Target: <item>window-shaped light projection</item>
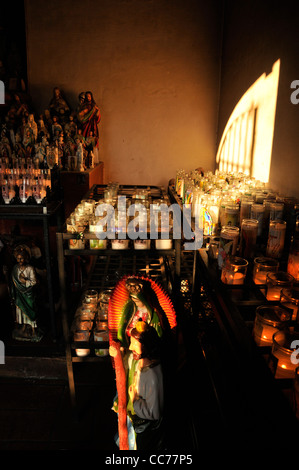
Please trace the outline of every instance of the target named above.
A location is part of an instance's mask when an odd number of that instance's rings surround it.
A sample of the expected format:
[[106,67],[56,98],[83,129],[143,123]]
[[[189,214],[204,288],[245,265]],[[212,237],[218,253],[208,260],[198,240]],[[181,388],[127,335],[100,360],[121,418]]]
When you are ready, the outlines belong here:
[[234,109],[225,127],[217,152],[216,161],[219,170],[226,172],[241,172],[263,182],[268,182],[269,178],[274,130],[277,97],[280,67],[280,60],[277,60],[273,65],[271,73],[261,75],[242,97]]

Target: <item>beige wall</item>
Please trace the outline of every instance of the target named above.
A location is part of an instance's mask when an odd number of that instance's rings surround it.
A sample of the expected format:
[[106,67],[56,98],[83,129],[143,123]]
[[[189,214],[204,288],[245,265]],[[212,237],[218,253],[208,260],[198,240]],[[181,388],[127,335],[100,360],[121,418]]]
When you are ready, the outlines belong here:
[[105,163],[105,181],[116,180],[126,184],[166,184],[178,168],[189,170],[198,166],[214,170],[218,101],[220,53],[221,15],[220,2],[206,2],[202,0],[88,0],[83,2],[76,0],[26,0],[26,9],[29,91],[38,112],[42,112],[48,106],[54,86],[60,86],[74,109],[77,104],[77,97],[80,91],[91,90],[101,110],[102,118],[100,125],[100,159]]
[[244,2],[238,2],[231,0],[226,3],[226,9],[224,23],[223,48],[218,141],[219,141],[226,123],[236,104],[245,92],[264,72],[269,73],[275,61],[280,59],[280,73],[274,133],[269,185],[282,194],[299,197],[299,159],[298,155],[299,143],[299,105],[292,104],[290,98],[292,91],[290,85],[293,80],[299,80],[299,54],[298,41],[299,3],[293,0],[287,0],[283,2],[262,1],[256,0]]

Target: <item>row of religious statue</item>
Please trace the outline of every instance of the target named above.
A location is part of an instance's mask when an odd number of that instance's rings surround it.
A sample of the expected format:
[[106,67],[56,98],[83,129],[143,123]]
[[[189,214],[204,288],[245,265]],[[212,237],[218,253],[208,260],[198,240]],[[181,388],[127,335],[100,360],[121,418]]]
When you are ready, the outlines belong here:
[[101,117],[100,110],[95,101],[91,91],[79,93],[77,109],[72,110],[59,88],[55,86],[48,108],[37,117],[25,100],[21,100],[20,95],[16,92],[2,124],[0,147],[0,157],[7,167],[13,167],[16,163],[32,161],[37,168],[52,168],[56,165],[62,170],[76,170],[83,171],[94,166],[99,160],[99,131],[98,127]]

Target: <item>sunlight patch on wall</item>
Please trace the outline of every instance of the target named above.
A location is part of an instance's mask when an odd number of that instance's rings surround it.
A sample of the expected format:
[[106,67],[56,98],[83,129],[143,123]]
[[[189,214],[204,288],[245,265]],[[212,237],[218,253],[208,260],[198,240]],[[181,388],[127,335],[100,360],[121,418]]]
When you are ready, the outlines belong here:
[[219,170],[226,172],[240,172],[251,176],[258,180],[265,182],[269,181],[270,166],[271,160],[274,131],[277,96],[279,79],[280,65],[280,59],[273,64],[272,71],[268,75],[262,74],[250,88],[244,94],[234,109],[226,125],[217,151],[216,162]]

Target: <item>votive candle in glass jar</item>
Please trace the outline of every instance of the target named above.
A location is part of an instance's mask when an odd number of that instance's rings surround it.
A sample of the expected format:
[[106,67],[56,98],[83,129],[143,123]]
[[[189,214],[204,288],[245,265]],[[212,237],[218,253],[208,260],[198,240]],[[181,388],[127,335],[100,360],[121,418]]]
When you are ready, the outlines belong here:
[[[93,333],[95,342],[108,342],[109,340],[109,334],[107,329],[101,328],[103,329],[96,328]],[[95,355],[98,356],[108,356],[109,354],[109,348],[95,348]]]
[[[91,217],[89,221],[89,231],[91,234],[95,234],[97,238],[93,238],[89,240],[90,249],[106,249],[107,245],[107,239],[105,239],[103,227],[99,222],[99,217]],[[103,234],[103,236],[99,235]]]
[[85,230],[85,219],[81,218],[82,219],[77,219],[76,221],[70,218],[68,218],[66,222],[66,226],[68,234],[69,233],[73,233],[75,237],[74,239],[69,239],[69,248],[72,249],[84,249],[85,247],[85,242],[82,238],[81,233],[82,235]]
[[276,272],[268,272],[267,275],[266,280],[267,292],[266,296],[267,300],[274,301],[279,301],[281,294],[281,289],[291,287],[293,286],[294,278],[289,274],[283,271],[278,271]]
[[235,285],[240,285],[244,283],[246,276],[248,265],[248,261],[242,258],[235,256],[227,258],[222,268],[221,276],[221,280],[224,284]]
[[292,332],[287,329],[278,331],[273,335],[272,354],[275,359],[276,365],[275,378],[289,378],[293,379],[295,376],[295,372],[298,365],[298,355],[297,350],[299,342],[299,332]]
[[273,220],[269,222],[269,229],[267,245],[266,252],[266,256],[276,258],[280,258],[282,255],[284,247],[286,228],[286,222],[281,220]]
[[294,286],[290,288],[283,288],[281,292],[280,303],[282,307],[287,309],[291,312],[292,316],[292,321],[299,323],[299,317],[298,313],[299,303],[299,287],[295,286]]
[[223,263],[227,257],[236,255],[239,238],[239,227],[233,226],[225,226],[221,228],[220,236],[220,240],[218,252],[218,264],[221,269]]
[[99,296],[99,317],[101,321],[109,319],[108,318],[108,310],[109,302],[112,292],[112,290],[108,289],[103,291],[102,291]]
[[85,291],[84,296],[85,301],[92,303],[96,303],[98,300],[98,292],[94,289],[89,289]]
[[291,316],[286,310],[278,306],[274,305],[262,305],[256,308],[256,312],[253,331],[254,338],[256,343],[260,346],[268,346],[272,345],[273,341],[273,336],[276,331],[284,329],[287,326]]
[[255,284],[262,284],[266,285],[266,281],[267,273],[270,272],[277,272],[279,268],[279,263],[276,259],[264,257],[258,257],[254,259],[253,274],[253,280]]
[[258,220],[254,219],[243,219],[241,225],[240,248],[240,255],[247,259],[251,259],[255,256],[256,243],[258,231]]
[[[89,342],[90,332],[89,330],[82,330],[84,331],[77,330],[79,331],[75,331],[73,337],[74,338],[74,342]],[[88,356],[90,353],[90,349],[88,348],[77,348],[79,349],[75,349],[76,355],[81,357]]]

